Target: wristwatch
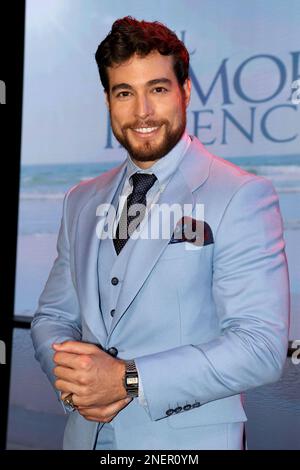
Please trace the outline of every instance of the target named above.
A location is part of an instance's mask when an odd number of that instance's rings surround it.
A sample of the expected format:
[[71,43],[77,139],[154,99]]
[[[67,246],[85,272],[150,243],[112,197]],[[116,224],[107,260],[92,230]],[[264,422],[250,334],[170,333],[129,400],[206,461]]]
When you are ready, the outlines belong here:
[[125,364],[126,370],[125,368],[124,382],[124,386],[126,390],[127,394],[128,397],[132,397],[133,398],[138,397],[139,386],[139,382],[138,373],[135,364],[134,360],[125,360]]

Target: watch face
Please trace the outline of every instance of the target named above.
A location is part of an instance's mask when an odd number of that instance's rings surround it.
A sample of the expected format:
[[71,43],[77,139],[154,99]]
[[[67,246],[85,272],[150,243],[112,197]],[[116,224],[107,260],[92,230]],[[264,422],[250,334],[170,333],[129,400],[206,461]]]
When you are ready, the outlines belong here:
[[126,383],[127,381],[127,385],[134,385],[138,384],[138,378],[136,377],[128,377]]

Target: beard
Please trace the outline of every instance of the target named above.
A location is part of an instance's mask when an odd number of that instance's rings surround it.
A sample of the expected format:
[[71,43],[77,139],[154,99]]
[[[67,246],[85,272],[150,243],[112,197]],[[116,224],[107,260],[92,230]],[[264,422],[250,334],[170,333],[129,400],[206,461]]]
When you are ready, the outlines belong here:
[[[167,155],[180,140],[186,128],[186,115],[185,108],[183,105],[180,122],[176,128],[171,129],[169,121],[165,120],[154,121],[154,120],[139,121],[123,126],[121,132],[118,132],[114,127],[112,122],[112,128],[114,135],[118,141],[128,152],[133,159],[140,162],[146,162],[155,161]],[[162,141],[158,144],[150,139],[143,142],[139,145],[132,144],[130,139],[128,136],[128,129],[143,127],[160,127],[164,126],[163,130],[164,134]]]

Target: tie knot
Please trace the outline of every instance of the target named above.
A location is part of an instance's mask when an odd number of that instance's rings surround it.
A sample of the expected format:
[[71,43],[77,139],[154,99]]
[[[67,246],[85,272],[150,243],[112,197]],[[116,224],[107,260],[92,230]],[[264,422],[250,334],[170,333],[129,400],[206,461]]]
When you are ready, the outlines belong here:
[[133,192],[135,193],[139,193],[146,194],[153,185],[157,179],[155,175],[154,174],[138,173],[134,173],[131,178],[132,178],[133,186]]

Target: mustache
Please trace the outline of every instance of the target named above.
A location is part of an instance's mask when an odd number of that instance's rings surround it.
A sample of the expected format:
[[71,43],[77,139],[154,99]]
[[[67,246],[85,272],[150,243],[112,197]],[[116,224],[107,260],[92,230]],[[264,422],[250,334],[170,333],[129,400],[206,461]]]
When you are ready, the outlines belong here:
[[165,120],[156,121],[152,120],[148,120],[146,121],[137,121],[133,123],[127,124],[123,126],[123,130],[140,128],[143,127],[159,127],[164,124],[166,124],[169,122]]

